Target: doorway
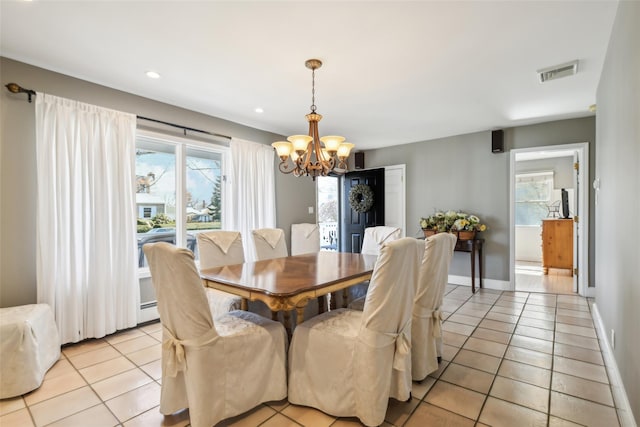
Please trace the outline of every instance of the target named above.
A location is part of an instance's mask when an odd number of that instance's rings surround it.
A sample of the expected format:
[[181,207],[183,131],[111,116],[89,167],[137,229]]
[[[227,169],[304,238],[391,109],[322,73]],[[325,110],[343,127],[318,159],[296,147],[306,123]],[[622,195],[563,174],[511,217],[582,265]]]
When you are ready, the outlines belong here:
[[[588,143],[552,146],[511,150],[510,169],[511,194],[510,201],[510,263],[511,289],[520,291],[560,293],[586,295],[588,280],[588,237],[588,189],[583,183],[588,182]],[[564,206],[562,193],[566,194],[568,203]],[[555,230],[563,230],[560,237]]]
[[[361,249],[365,228],[374,226],[385,225],[385,172],[384,168],[349,172],[344,175],[342,182],[341,212],[340,249],[343,252],[348,252],[359,253]],[[358,185],[365,185],[372,194],[373,198],[373,205],[367,210],[363,212],[356,211],[350,204],[350,195],[352,188]]]

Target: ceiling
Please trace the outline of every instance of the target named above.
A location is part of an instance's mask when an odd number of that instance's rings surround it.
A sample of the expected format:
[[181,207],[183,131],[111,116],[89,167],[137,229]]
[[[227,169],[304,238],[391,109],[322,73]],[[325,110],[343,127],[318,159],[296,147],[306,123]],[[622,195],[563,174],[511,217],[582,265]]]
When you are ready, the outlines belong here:
[[[0,6],[0,55],[141,96],[284,135],[307,133],[306,117],[311,105],[311,71],[304,67],[305,60],[316,57],[325,63],[316,73],[316,104],[324,119],[320,124],[321,135],[342,134],[360,150],[534,123],[592,115],[588,107],[595,103],[596,91],[617,6],[617,0],[485,1],[273,1],[60,1],[46,0],[2,2]],[[579,59],[578,74],[540,84],[536,70]],[[162,78],[150,80],[144,72],[156,70]]]

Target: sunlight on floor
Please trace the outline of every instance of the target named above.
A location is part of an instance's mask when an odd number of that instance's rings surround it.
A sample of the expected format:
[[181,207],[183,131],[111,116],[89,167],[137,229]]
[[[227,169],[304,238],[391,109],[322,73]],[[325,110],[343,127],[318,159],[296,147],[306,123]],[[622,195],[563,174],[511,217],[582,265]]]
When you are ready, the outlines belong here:
[[515,287],[517,291],[540,292],[544,292],[560,294],[573,294],[573,278],[570,270],[560,269],[549,269],[548,274],[544,274],[540,263],[516,260],[516,264],[515,268],[516,276]]

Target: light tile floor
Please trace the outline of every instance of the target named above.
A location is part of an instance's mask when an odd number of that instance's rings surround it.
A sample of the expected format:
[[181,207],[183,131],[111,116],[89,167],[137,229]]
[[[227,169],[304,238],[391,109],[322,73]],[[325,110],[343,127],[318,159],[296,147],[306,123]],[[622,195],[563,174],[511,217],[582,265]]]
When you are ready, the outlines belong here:
[[[580,296],[519,292],[502,292],[483,289],[472,295],[469,287],[448,285],[444,302],[443,360],[438,370],[421,383],[414,383],[411,402],[390,401],[384,426],[568,426],[585,425],[613,427],[619,425],[616,398],[612,393],[607,371],[591,316],[589,302]],[[21,397],[0,401],[0,426],[142,426],[189,426],[187,410],[167,418],[159,414],[161,338],[159,322],[105,337],[64,347],[62,357],[47,374],[40,388]],[[286,400],[262,405],[238,417],[221,422],[218,426],[269,427],[300,426],[360,426],[356,418],[335,418],[314,409],[291,405]]]
[[516,291],[531,292],[544,292],[558,294],[575,294],[573,291],[573,277],[571,274],[571,270],[550,268],[548,270],[548,274],[543,274],[542,266],[540,262],[532,262],[516,260],[515,267],[515,287]]

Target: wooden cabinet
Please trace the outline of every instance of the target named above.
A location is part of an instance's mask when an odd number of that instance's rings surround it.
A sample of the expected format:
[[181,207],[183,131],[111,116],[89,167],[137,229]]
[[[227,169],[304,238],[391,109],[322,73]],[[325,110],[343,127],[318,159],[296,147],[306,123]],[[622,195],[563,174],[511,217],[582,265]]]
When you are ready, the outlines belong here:
[[573,219],[546,219],[542,221],[542,264],[544,274],[548,274],[548,268],[570,269],[573,276]]

